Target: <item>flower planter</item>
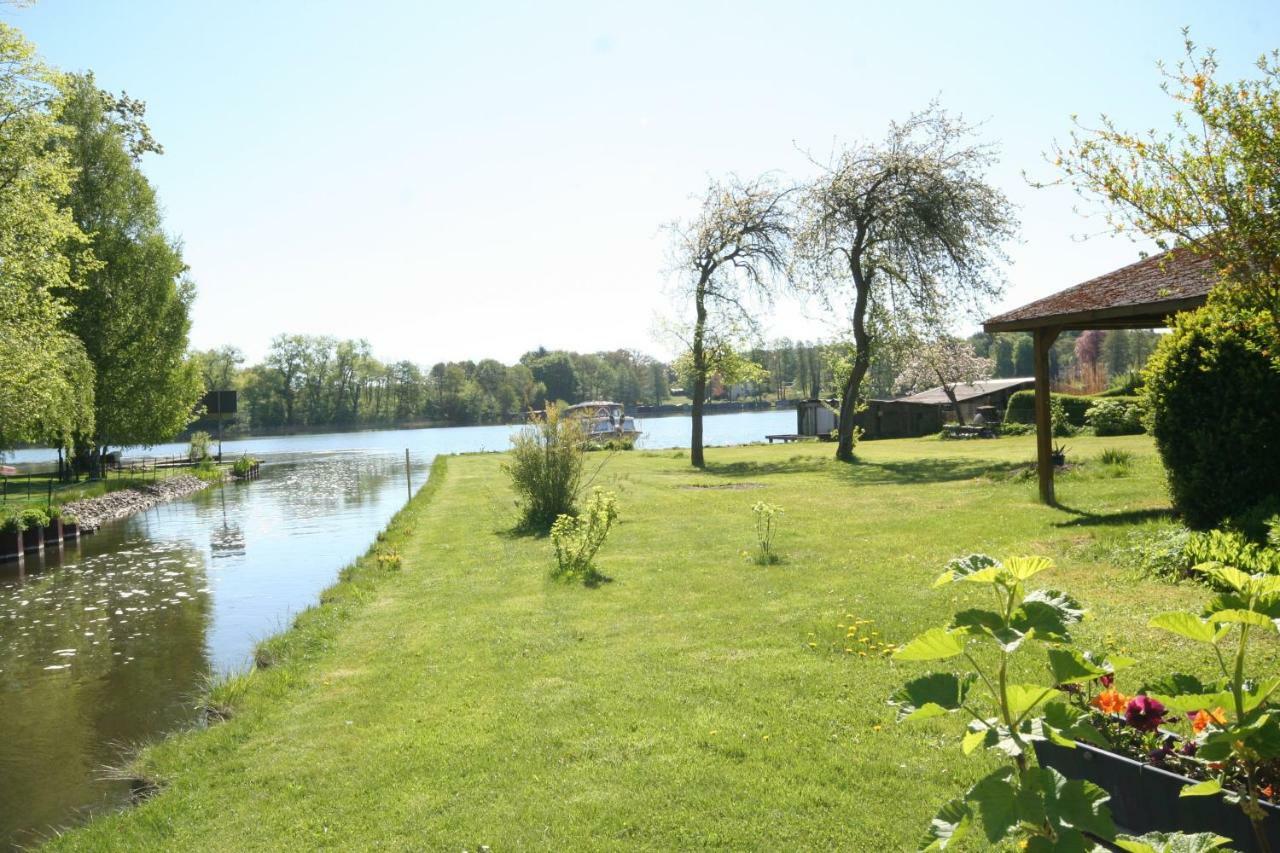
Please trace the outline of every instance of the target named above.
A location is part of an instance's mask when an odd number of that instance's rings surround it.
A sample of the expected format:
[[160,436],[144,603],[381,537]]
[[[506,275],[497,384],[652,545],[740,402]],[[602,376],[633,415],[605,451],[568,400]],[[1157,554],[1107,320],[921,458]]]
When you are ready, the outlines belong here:
[[42,532],[42,528],[33,526],[25,530],[22,535],[23,549],[26,553],[40,551],[43,549],[44,543]]
[[63,538],[63,526],[60,519],[52,519],[49,524],[42,529],[42,533],[43,539],[46,544],[60,543]]
[[[1072,750],[1043,740],[1033,744],[1037,759],[1042,766],[1051,767],[1069,778],[1088,780],[1105,789],[1111,796],[1109,806],[1116,824],[1137,835],[1152,831],[1213,832],[1232,839],[1231,849],[1247,852],[1259,850],[1251,824],[1237,805],[1226,802],[1222,796],[1179,797],[1181,789],[1194,781],[1178,774],[1082,743]],[[1266,835],[1273,849],[1280,849],[1280,807],[1263,803],[1268,816],[1264,824]]]
[[0,560],[16,559],[22,555],[23,551],[22,532],[0,532]]
[[64,540],[78,539],[80,533],[78,523],[72,522],[62,524],[62,536]]

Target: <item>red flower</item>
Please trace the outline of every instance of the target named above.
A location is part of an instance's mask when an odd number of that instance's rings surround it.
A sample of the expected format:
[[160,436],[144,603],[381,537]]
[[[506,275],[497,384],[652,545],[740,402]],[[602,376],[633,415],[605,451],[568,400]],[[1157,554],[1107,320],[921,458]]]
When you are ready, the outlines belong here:
[[1159,701],[1144,695],[1139,695],[1131,699],[1125,709],[1126,722],[1131,726],[1141,731],[1155,731],[1163,722],[1167,709]]

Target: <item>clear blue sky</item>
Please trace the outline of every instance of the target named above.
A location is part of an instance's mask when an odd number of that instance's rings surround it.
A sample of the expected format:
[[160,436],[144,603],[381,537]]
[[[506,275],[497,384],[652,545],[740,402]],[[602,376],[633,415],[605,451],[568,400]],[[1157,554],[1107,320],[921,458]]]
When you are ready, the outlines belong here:
[[[887,123],[938,97],[947,108],[985,122],[984,135],[1002,146],[1002,165],[990,175],[1022,208],[1022,242],[1014,247],[1005,306],[1016,305],[1135,259],[1139,248],[1126,241],[1072,238],[1101,227],[1074,214],[1072,193],[1030,189],[1020,173],[1050,174],[1040,154],[1069,131],[1071,115],[1111,114],[1127,127],[1166,125],[1172,105],[1158,90],[1157,59],[1177,60],[1184,24],[1201,43],[1218,47],[1225,74],[1242,77],[1260,52],[1280,46],[1280,11],[1273,2],[1026,3],[668,2],[623,3],[199,2],[192,0],[41,0],[31,9],[0,8],[60,68],[96,71],[101,86],[147,100],[151,126],[167,153],[146,163],[199,287],[192,334],[195,347],[234,343],[258,359],[274,334],[285,331],[368,338],[379,356],[425,362],[491,356],[509,360],[538,345],[586,350],[627,347],[662,353],[654,318],[667,310],[662,224],[687,214],[709,175],[777,170],[796,180],[809,172],[796,146],[825,152],[838,142],[882,135]],[[815,339],[835,331],[816,311],[784,303],[771,322],[772,334]]]

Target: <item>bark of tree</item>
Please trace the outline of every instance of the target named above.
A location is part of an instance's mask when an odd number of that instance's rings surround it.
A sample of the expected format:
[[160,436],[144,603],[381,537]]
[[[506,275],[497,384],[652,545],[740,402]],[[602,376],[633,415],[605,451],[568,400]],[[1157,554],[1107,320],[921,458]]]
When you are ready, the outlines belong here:
[[855,346],[855,356],[853,366],[843,392],[837,428],[838,432],[837,461],[853,462],[854,431],[854,419],[863,381],[869,369],[870,355],[870,337],[866,329],[866,320],[870,291],[870,276],[863,273],[861,265],[861,246],[864,232],[860,229],[855,244],[855,248],[848,256],[850,271],[856,290],[855,304],[852,321]]
[[690,460],[694,467],[705,468],[703,445],[703,413],[707,379],[707,369],[704,342],[707,313],[705,298],[707,272],[704,272],[695,293],[696,317],[691,348],[694,371]]

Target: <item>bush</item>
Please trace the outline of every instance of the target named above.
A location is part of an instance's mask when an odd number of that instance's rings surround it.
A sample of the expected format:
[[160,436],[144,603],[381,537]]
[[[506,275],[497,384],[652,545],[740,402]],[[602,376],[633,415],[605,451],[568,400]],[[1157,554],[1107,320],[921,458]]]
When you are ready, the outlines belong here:
[[584,583],[593,584],[608,579],[597,571],[594,565],[594,557],[607,538],[612,526],[617,518],[617,501],[615,493],[608,493],[597,487],[589,500],[582,516],[576,518],[567,514],[560,515],[552,525],[550,533],[558,565],[552,576],[558,579],[581,579]]
[[521,526],[527,529],[546,531],[562,515],[572,515],[580,486],[584,465],[585,439],[581,425],[572,419],[562,418],[556,405],[548,404],[545,419],[521,429],[513,436],[510,460],[503,465],[517,494],[521,512]]
[[1142,420],[1142,408],[1140,402],[1117,398],[1099,400],[1090,406],[1086,413],[1085,418],[1088,425],[1094,428],[1096,435],[1103,436],[1141,434],[1144,430]]
[[1014,436],[1034,434],[1035,430],[1035,425],[1016,422],[1005,421],[1001,426],[1000,431],[1002,435]]
[[210,454],[211,437],[208,432],[202,431],[198,431],[191,434],[188,452],[189,461],[199,463],[209,458]]
[[1271,319],[1214,304],[1176,316],[1172,333],[1162,338],[1144,373],[1148,425],[1165,466],[1174,503],[1192,528],[1210,528],[1235,515],[1243,514],[1275,495],[1280,473],[1280,331]]
[[1074,435],[1077,429],[1068,416],[1062,399],[1058,396],[1050,396],[1050,416],[1051,432],[1054,437],[1066,437]]
[[23,530],[28,530],[36,528],[42,528],[48,526],[50,522],[50,517],[45,511],[38,508],[28,507],[21,511],[20,518]]
[[237,477],[243,478],[249,476],[257,462],[254,458],[246,456],[242,456],[234,463],[232,468],[233,474]]
[[9,513],[0,517],[0,533],[10,534],[23,532],[24,528],[21,517],[15,513]]
[[[1086,426],[1086,415],[1090,407],[1099,401],[1099,397],[1051,393],[1050,401],[1059,400],[1071,425],[1075,427]],[[1023,390],[1012,395],[1007,406],[1005,418],[1006,422],[1035,424],[1034,390]],[[1107,399],[1137,403],[1141,398],[1108,395]]]

